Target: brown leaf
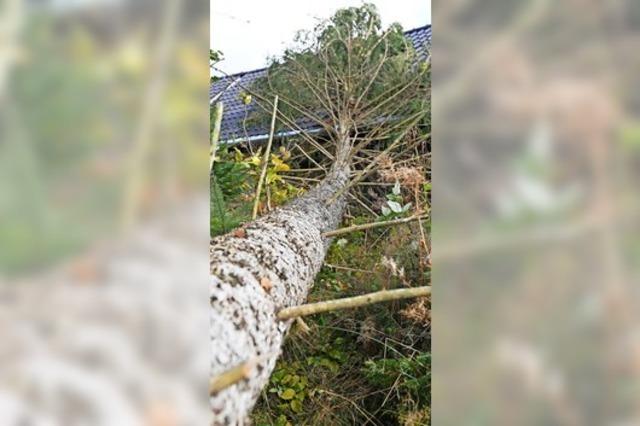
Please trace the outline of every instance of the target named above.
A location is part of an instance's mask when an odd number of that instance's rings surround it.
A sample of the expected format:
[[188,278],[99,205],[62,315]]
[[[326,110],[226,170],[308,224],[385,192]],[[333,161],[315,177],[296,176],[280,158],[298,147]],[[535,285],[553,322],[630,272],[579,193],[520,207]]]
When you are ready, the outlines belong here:
[[232,235],[237,238],[246,238],[247,236],[246,231],[245,229],[241,227],[242,228],[238,228],[232,232]]
[[263,289],[268,293],[270,292],[273,287],[273,284],[269,278],[264,277],[260,280],[260,284]]

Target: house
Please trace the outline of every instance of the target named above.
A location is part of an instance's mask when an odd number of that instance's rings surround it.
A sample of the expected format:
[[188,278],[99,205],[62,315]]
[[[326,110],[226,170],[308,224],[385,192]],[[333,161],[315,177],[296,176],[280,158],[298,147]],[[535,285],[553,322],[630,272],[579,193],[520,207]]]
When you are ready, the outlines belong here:
[[[261,141],[267,139],[269,129],[262,126],[245,126],[243,122],[257,106],[253,103],[247,105],[241,101],[241,93],[249,88],[254,81],[266,75],[267,68],[250,71],[227,76],[211,84],[209,96],[210,105],[222,100],[224,107],[224,111],[221,128],[220,143],[225,144],[232,144],[244,141]],[[420,61],[427,61],[429,57],[429,47],[431,43],[431,26],[427,25],[407,31],[405,35],[413,44]],[[296,130],[277,133],[277,137],[285,137],[297,133]],[[308,132],[319,131],[309,122],[304,130]]]

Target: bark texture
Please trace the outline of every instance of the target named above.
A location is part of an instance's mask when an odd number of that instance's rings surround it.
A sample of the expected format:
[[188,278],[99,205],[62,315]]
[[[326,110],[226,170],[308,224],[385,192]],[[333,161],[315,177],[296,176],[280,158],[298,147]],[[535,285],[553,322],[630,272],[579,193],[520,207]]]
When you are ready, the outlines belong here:
[[213,425],[242,425],[267,382],[280,353],[284,337],[293,320],[279,321],[275,315],[281,309],[303,303],[316,275],[322,266],[330,240],[321,235],[339,226],[345,205],[344,196],[329,205],[325,202],[348,183],[349,167],[335,167],[322,183],[301,197],[245,226],[243,231],[238,231],[213,239],[211,247],[211,329],[212,378],[250,360],[255,365],[248,377],[211,396]]

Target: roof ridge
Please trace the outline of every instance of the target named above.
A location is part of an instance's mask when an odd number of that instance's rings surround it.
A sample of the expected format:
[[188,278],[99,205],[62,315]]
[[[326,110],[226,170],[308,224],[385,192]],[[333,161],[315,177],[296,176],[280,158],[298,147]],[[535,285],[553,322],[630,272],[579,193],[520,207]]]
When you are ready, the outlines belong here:
[[432,25],[431,24],[427,24],[425,25],[408,30],[407,30],[403,32],[405,35],[411,33],[416,32],[421,30],[425,30],[431,28]]
[[226,72],[224,76],[218,77],[222,80],[223,79],[234,77],[241,77],[245,75],[267,70],[269,68],[267,67],[261,67],[263,68],[253,69],[255,70],[244,71],[232,74],[226,74]]

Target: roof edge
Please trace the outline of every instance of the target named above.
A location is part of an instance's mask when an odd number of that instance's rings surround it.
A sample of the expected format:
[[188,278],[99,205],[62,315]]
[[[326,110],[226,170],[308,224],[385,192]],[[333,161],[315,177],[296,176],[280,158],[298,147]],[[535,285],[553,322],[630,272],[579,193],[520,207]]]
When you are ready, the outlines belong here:
[[425,25],[408,30],[407,30],[402,33],[406,34],[404,35],[419,31],[424,30],[430,29],[432,25],[430,24],[425,24]]

